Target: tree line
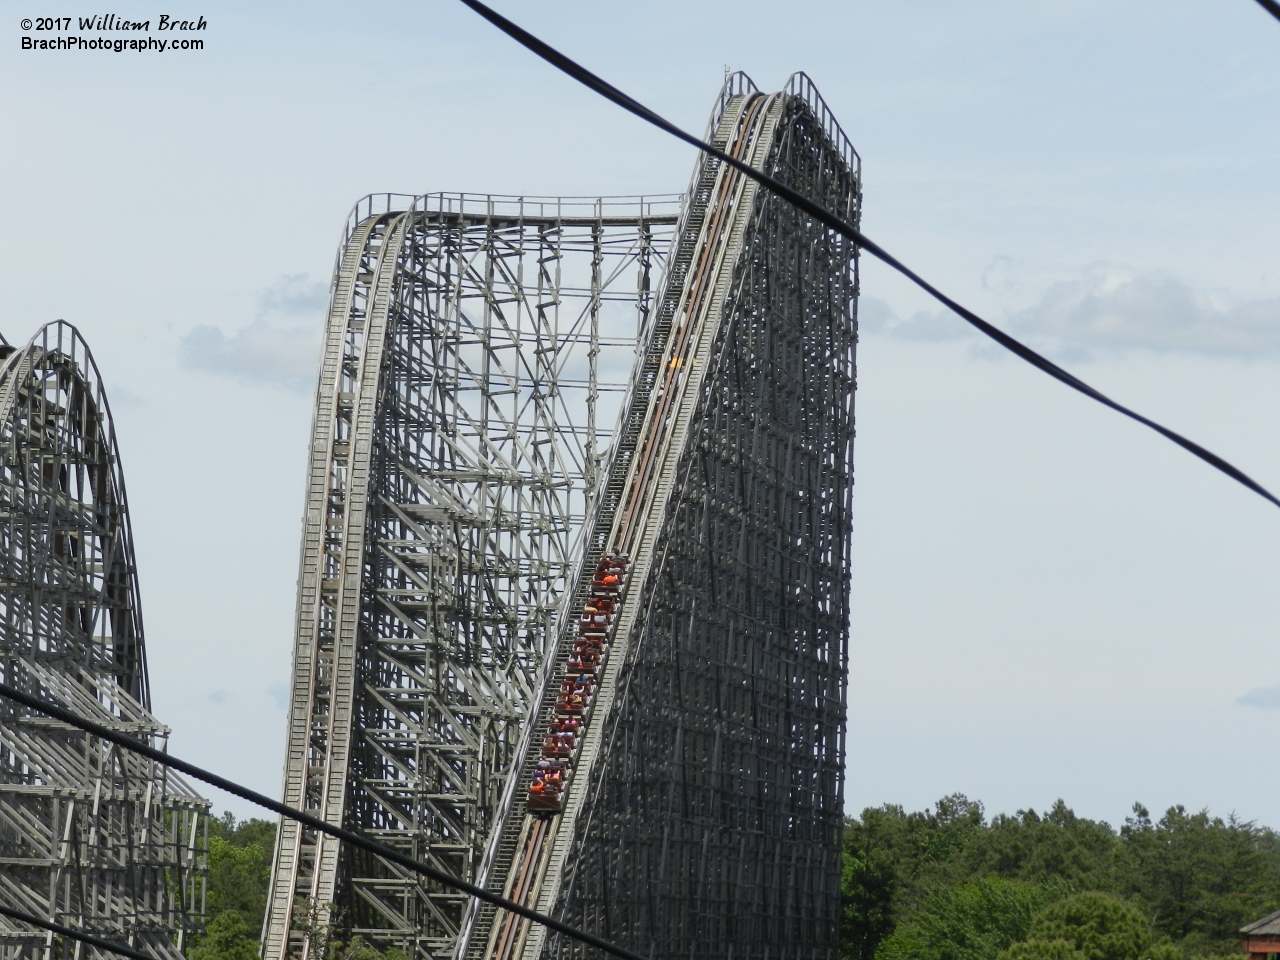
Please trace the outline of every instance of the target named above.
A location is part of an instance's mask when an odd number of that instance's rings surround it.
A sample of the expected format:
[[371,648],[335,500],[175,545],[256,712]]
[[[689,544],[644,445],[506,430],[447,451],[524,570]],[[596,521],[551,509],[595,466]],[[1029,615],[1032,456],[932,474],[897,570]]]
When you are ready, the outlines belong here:
[[842,867],[842,954],[850,960],[1241,960],[1240,927],[1280,907],[1280,835],[1254,823],[1171,807],[1158,821],[1139,803],[1121,828],[1079,817],[1060,800],[1042,816],[1031,809],[987,819],[981,804],[958,794],[940,799],[933,809],[909,813],[897,804],[871,808],[845,822]]
[[[261,953],[260,935],[264,919],[277,826],[275,822],[259,819],[238,820],[228,812],[209,819],[208,875],[204,931],[194,938],[190,960],[259,960]],[[409,960],[405,953],[393,948],[380,952],[357,935],[345,941],[333,929],[316,925],[304,917],[299,923],[307,925],[316,956],[325,960]]]
[[[982,805],[956,793],[917,813],[892,804],[869,809],[845,822],[842,864],[842,955],[851,960],[1241,960],[1240,927],[1280,907],[1280,835],[1254,823],[1171,807],[1157,822],[1140,803],[1118,831],[1105,823],[1078,817],[1060,800],[1042,816],[1031,809],[986,819]],[[194,942],[191,960],[257,960],[277,825],[265,820],[238,821],[229,813],[210,820],[208,895],[205,930]],[[326,960],[406,960],[399,951],[378,952],[358,938],[344,942],[318,932]]]

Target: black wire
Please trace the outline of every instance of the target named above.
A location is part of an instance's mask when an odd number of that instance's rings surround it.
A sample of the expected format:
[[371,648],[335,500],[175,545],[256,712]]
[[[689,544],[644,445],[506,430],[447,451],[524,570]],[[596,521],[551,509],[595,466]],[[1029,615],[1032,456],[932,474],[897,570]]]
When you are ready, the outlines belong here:
[[128,736],[86,719],[56,704],[39,699],[0,682],[0,695],[108,741],[156,761],[353,846],[358,847],[436,881],[533,921],[625,960],[646,960],[637,954],[594,935],[531,909],[415,859],[358,833],[333,825],[161,751]]
[[[1233,465],[1185,437],[1117,403],[951,299],[851,225],[785,185],[671,123],[477,0],[460,0],[544,60],[626,110],[729,165],[855,243],[903,275],[996,342],[1069,387],[1150,428],[1169,439],[1279,507],[1279,500]],[[351,831],[335,826],[63,709],[0,683],[0,695],[175,769],[271,811],[404,866],[409,869],[626,960],[645,960],[635,953],[490,892]],[[80,931],[0,905],[0,914],[134,960],[155,960],[148,955]],[[1266,10],[1280,20],[1280,4],[1272,0],[1256,0]]]
[[1277,3],[1276,0],[1257,0],[1258,3],[1274,17],[1280,21],[1280,3]]
[[[841,234],[910,280],[986,335],[1027,362],[1073,389],[1155,431],[1279,507],[1279,499],[1229,462],[1178,433],[1114,401],[944,294],[850,224],[794,190],[742,161],[684,131],[566,56],[477,0],[460,1],[531,51],[555,67],[622,108],[736,169],[833,230]],[[1280,9],[1274,0],[1258,0],[1269,8]]]
[[135,960],[155,960],[155,958],[124,945],[119,945],[84,932],[51,921],[47,921],[34,916],[0,904],[0,914],[44,929],[65,937],[77,940],[106,951]]

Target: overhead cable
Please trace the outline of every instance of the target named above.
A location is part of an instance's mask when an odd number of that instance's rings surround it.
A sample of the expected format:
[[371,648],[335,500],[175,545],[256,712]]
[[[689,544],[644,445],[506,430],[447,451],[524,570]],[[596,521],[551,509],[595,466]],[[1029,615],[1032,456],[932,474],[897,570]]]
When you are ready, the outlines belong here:
[[1257,0],[1258,3],[1274,17],[1280,21],[1280,3],[1277,3],[1276,0]]
[[1068,386],[1101,404],[1152,429],[1277,506],[1280,500],[1234,465],[1186,437],[1116,402],[952,299],[912,270],[853,226],[793,189],[711,144],[705,142],[673,124],[478,0],[460,0],[467,6],[544,60],[597,93],[636,116],[729,165],[834,231],[844,236],[911,281],[987,336],[1017,356]]
[[86,719],[59,705],[38,698],[0,682],[0,695],[107,741],[151,759],[350,845],[360,848],[424,876],[530,920],[625,960],[646,960],[637,954],[604,939],[493,893],[467,881],[415,859],[359,833],[335,826],[220,776],[154,748],[127,735]]
[[85,932],[31,915],[0,903],[0,914],[19,921],[41,928],[64,937],[82,942],[102,950],[135,960],[155,960],[157,959],[125,945],[120,945]]

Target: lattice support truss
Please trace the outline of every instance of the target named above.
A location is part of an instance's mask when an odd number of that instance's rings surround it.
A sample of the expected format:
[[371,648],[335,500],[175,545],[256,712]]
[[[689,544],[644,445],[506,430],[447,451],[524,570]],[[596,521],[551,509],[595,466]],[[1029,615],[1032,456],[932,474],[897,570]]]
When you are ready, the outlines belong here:
[[[63,705],[85,717],[164,750],[169,731],[150,713],[142,624],[127,504],[117,445],[99,374],[87,347],[74,328],[60,322],[46,326],[21,350],[4,345],[0,381],[0,675],[6,683]],[[130,945],[159,958],[180,959],[204,911],[207,803],[180,779],[157,764],[64,725],[0,701],[0,900],[24,911]],[[82,957],[85,949],[0,919],[0,959]]]
[[[562,595],[587,513],[596,495],[640,327],[646,325],[676,219],[678,199],[539,200],[455,195],[382,196],[357,204],[336,267],[312,437],[283,798],[466,878],[478,877],[500,805],[513,789],[518,741],[537,696],[551,642],[549,625]],[[264,933],[265,958],[312,957],[335,930],[425,957],[452,956],[467,903],[456,893],[348,851],[287,821],[281,824]]]
[[[523,741],[519,789],[504,809],[495,868],[486,877],[487,887],[654,957],[837,957],[839,950],[839,895],[849,594],[857,273],[857,249],[716,161],[703,157],[695,175],[661,297],[622,421],[624,426],[586,542],[572,609],[581,610],[601,550],[628,556],[630,581],[569,758],[571,777],[555,812],[525,806],[524,793],[544,752],[542,734],[561,709],[555,692],[581,672],[568,658],[578,634],[575,617],[564,618],[543,702]],[[729,78],[712,117],[707,138],[856,223],[860,204],[859,159],[807,77],[797,74],[782,92],[766,96],[741,74]],[[550,955],[587,956],[579,944],[484,906],[473,913],[465,936],[469,960],[535,960]]]
[[[603,724],[601,754],[563,862],[555,913],[651,957],[835,958],[839,955],[840,867],[849,598],[858,252],[847,240],[815,226],[802,213],[761,191],[752,203],[705,374],[663,511],[649,521],[653,552],[612,711]],[[798,74],[782,96],[765,171],[857,223],[860,198],[857,157],[807,79]],[[543,955],[586,956],[578,943],[555,936]],[[761,96],[747,88],[745,103]]]

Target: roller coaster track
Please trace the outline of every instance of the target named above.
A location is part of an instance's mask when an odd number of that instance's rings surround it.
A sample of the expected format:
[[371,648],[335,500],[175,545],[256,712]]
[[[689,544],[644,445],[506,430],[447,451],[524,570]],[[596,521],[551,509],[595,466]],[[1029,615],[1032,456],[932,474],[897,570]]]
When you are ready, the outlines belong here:
[[[626,595],[612,613],[605,659],[585,707],[569,761],[554,759],[565,754],[543,746],[547,730],[563,728],[564,696],[580,667],[567,651],[581,649],[576,616],[561,625],[561,655],[543,696],[539,717],[525,743],[525,773],[519,788],[534,787],[530,793],[513,796],[495,853],[489,888],[541,911],[561,915],[572,900],[564,895],[583,851],[585,825],[600,791],[602,761],[617,733],[619,695],[641,640],[647,582],[652,578],[673,504],[681,463],[687,458],[692,422],[708,416],[706,382],[720,362],[726,305],[732,283],[740,282],[747,233],[760,227],[755,185],[730,169],[705,159],[697,175],[654,332],[646,347],[646,360],[662,359],[637,381],[630,397],[628,421],[612,465],[605,496],[594,519],[593,544],[608,544],[604,556],[626,556],[629,578]],[[765,97],[744,84],[741,90],[728,89],[713,123],[713,144],[762,169],[778,149],[778,125],[798,99],[811,104],[811,118],[830,121],[821,102],[802,76],[788,93]],[[485,906],[474,909],[466,955],[473,960],[536,960],[548,949],[545,929]],[[586,604],[598,606],[591,579],[599,553],[585,556],[571,614]],[[564,763],[563,784],[551,805],[538,792],[550,763]],[[731,933],[711,947],[720,953],[734,937]],[[697,930],[685,930],[691,942]]]
[[[721,309],[753,204],[757,185],[722,164],[707,162],[703,166],[684,225],[673,274],[646,354],[661,360],[652,374],[638,381],[630,397],[631,420],[644,416],[639,430],[627,430],[614,458],[607,488],[622,495],[604,501],[593,522],[613,551],[630,558],[630,587],[616,614],[617,623],[592,709],[599,718],[609,715],[637,615],[638,589],[653,564],[659,525],[652,520],[663,515],[672,487],[721,317]],[[516,854],[507,866],[503,895],[546,913],[555,906],[565,857],[602,744],[602,720],[586,727],[561,815],[539,815],[517,801],[503,831],[503,843]],[[712,143],[757,166],[767,157],[784,98],[742,94],[732,98],[722,113]],[[544,931],[507,914],[494,926],[491,908],[483,908],[471,942],[471,956],[503,960],[540,956]],[[544,691],[539,719],[532,728],[525,759],[526,779],[531,781],[562,678],[566,676],[576,617],[568,623],[554,680]],[[598,555],[584,564],[577,597],[588,594]],[[511,843],[517,824],[520,837]]]
[[[541,911],[568,918],[652,956],[837,955],[857,276],[855,249],[716,160],[701,158],[677,219],[669,199],[566,200],[439,195],[365,198],[351,216],[335,274],[312,434],[283,798]],[[279,836],[263,938],[265,960],[324,956],[329,939],[354,937],[437,960],[530,960],[579,947],[283,822]],[[707,137],[856,222],[860,197],[857,156],[806,77],[797,75],[783,92],[765,96],[741,73],[726,81]],[[639,335],[618,326],[618,308],[633,312]],[[618,428],[607,430],[609,397],[617,397]],[[608,383],[626,364],[629,382]]]
[[[634,350],[634,325],[649,311],[651,272],[662,265],[675,214],[672,198],[577,201],[435,195],[366,198],[353,213],[335,273],[311,443],[284,788],[284,801],[367,831],[464,878],[474,876],[546,655],[547,628],[566,581],[569,557],[598,484],[599,445],[610,433],[596,424],[617,385],[607,375]],[[337,843],[281,822],[264,930],[264,957],[309,956],[335,920],[371,939],[434,955],[448,955],[457,936],[466,900],[374,863],[343,861]]]
[[[139,595],[128,509],[115,435],[99,372],[83,339],[73,327],[60,321],[43,327],[24,347],[0,346],[0,680],[163,750],[170,732],[151,714]],[[158,960],[181,960],[203,915],[207,803],[180,778],[158,764],[5,701],[0,704],[0,904],[142,950]],[[16,958],[79,957],[78,945],[54,940],[47,933],[0,920],[0,955]]]

